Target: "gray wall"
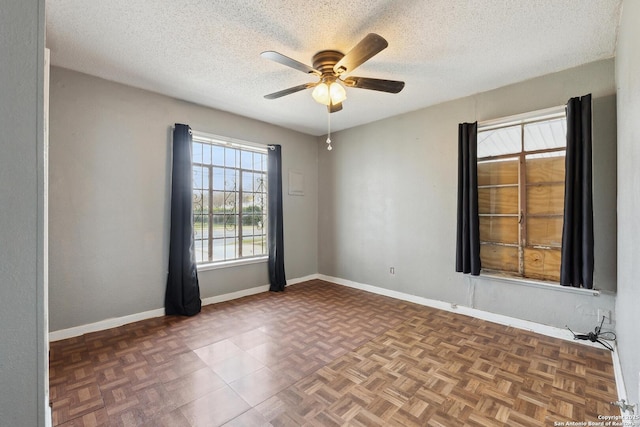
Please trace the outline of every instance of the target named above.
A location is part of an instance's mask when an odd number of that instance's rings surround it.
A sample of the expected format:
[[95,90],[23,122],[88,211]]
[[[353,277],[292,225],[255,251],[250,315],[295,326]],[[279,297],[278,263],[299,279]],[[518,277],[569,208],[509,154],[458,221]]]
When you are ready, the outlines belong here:
[[618,341],[618,345],[625,384],[630,402],[638,404],[640,400],[639,383],[640,361],[640,342],[638,330],[640,323],[640,283],[638,279],[640,275],[640,223],[637,216],[640,211],[640,130],[638,126],[640,115],[640,31],[640,2],[633,0],[624,0],[618,39],[616,63],[616,81],[618,92],[618,221],[619,228],[618,239],[618,295],[616,304]]
[[[170,177],[170,128],[175,123],[186,123],[196,130],[259,143],[282,144],[284,193],[285,243],[285,266],[288,280],[317,273],[317,148],[313,137],[228,113],[217,111],[61,68],[52,68],[50,103],[50,328],[54,331],[163,307],[168,257]],[[256,264],[199,272],[201,296],[205,298],[268,284],[267,264]],[[304,172],[305,196],[287,196],[287,176],[290,169]]]
[[0,299],[0,424],[8,426],[41,426],[45,424],[47,396],[45,392],[48,366],[46,346],[44,304],[44,269],[46,252],[44,248],[45,198],[43,101],[44,37],[44,0],[0,0],[0,130]]
[[[615,166],[615,106],[614,61],[606,60],[417,111],[337,133],[332,136],[334,148],[330,153],[324,150],[324,137],[319,139],[319,273],[432,299],[466,306],[558,327],[569,325],[576,330],[593,330],[598,316],[597,309],[613,310],[615,298]],[[457,123],[488,120],[565,104],[569,98],[588,93],[594,94],[594,151],[597,157],[595,169],[596,225],[596,287],[605,291],[598,297],[523,286],[485,278],[475,279],[454,272],[456,220],[457,164]],[[395,267],[395,276],[388,273],[391,266]]]

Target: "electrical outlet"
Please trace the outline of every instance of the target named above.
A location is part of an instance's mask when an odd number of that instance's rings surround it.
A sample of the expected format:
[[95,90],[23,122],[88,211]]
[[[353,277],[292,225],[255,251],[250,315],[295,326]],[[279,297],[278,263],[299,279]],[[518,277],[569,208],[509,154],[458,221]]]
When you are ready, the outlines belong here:
[[611,316],[611,311],[609,310],[601,308],[597,310],[597,321],[598,323],[602,322],[602,318],[605,317],[604,324],[610,324],[612,323]]
[[395,275],[395,267],[391,266],[393,267],[390,267],[389,272],[391,275]]

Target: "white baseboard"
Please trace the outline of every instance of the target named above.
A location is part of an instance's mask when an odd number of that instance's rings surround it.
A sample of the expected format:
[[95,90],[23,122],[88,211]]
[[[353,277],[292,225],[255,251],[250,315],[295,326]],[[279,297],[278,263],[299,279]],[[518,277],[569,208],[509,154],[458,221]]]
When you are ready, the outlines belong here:
[[52,415],[52,409],[50,405],[49,396],[45,396],[45,417],[44,424],[45,422],[45,427],[51,427],[53,426]]
[[[147,319],[164,316],[165,312],[164,308],[161,308],[116,318],[107,319],[93,323],[51,332],[49,334],[49,341],[52,342],[83,335],[89,333],[100,331]],[[201,301],[203,306],[227,301],[269,291],[269,285],[265,285],[252,288],[221,295],[205,298]],[[287,286],[289,286],[318,278],[318,274],[315,274],[293,279],[287,281]]]
[[[613,367],[616,384],[618,397],[619,401],[623,400],[627,401],[627,395],[623,377],[621,363],[619,358],[619,354],[617,350],[617,345],[615,345],[612,354]],[[624,413],[621,409],[621,415],[624,415]]]
[[130,323],[152,318],[164,316],[165,315],[164,308],[157,309],[120,317],[107,319],[93,323],[56,331],[50,332],[49,337],[50,342],[61,340],[99,331],[117,327]]
[[203,306],[232,300],[260,293],[269,291],[269,285],[265,285],[243,290],[234,292],[226,294],[216,296],[203,299],[202,302]]
[[294,279],[288,280],[287,281],[287,286],[289,286],[300,283],[308,281],[317,279],[320,277],[319,274],[312,274],[306,276]]

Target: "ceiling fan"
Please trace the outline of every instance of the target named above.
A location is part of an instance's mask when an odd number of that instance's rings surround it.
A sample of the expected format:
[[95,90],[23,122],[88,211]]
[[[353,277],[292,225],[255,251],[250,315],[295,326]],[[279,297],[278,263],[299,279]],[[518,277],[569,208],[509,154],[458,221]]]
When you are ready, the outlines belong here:
[[343,86],[392,93],[399,93],[403,88],[405,83],[401,81],[389,80],[350,76],[344,77],[366,61],[387,47],[388,43],[383,37],[374,33],[370,33],[346,54],[335,50],[325,50],[317,52],[312,59],[312,67],[274,51],[266,51],[261,53],[262,57],[306,73],[315,75],[319,77],[319,81],[299,85],[263,96],[267,99],[276,99],[306,89],[314,88],[312,95],[316,101],[327,106],[329,113],[340,111],[342,107],[342,102],[346,97],[346,92]]

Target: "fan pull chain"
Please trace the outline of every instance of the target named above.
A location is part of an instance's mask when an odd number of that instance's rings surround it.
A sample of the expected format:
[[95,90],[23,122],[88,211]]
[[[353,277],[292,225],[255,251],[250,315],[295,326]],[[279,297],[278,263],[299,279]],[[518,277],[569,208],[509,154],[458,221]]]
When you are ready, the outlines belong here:
[[332,113],[328,112],[328,134],[326,142],[328,144],[327,149],[329,151],[333,150],[332,149],[331,142],[330,134],[331,136],[331,122],[330,120],[331,114]]

